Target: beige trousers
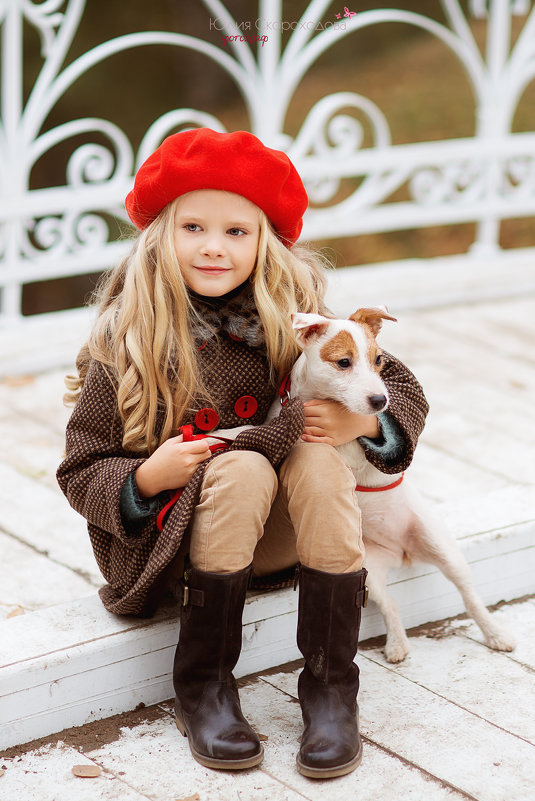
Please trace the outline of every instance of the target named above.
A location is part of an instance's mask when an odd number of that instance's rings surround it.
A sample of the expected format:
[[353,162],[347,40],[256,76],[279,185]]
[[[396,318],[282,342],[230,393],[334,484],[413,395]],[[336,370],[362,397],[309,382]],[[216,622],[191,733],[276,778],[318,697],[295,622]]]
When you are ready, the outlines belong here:
[[353,572],[362,569],[364,551],[361,532],[361,515],[357,504],[354,476],[331,445],[300,442],[292,450],[276,472],[264,455],[249,451],[229,451],[217,457],[207,466],[199,501],[190,528],[190,560],[194,567],[203,571],[223,573],[239,571],[253,562],[254,573],[259,576],[266,575],[301,562],[305,566],[333,573]]

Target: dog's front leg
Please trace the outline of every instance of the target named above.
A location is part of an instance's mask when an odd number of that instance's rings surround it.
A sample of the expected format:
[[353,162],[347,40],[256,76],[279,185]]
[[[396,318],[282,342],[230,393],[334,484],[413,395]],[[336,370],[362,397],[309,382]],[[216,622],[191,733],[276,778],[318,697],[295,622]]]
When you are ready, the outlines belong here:
[[369,593],[369,598],[376,603],[384,619],[386,630],[386,643],[384,651],[387,662],[398,663],[404,660],[410,650],[410,645],[400,615],[397,605],[386,589],[386,582],[389,565],[385,561],[380,548],[370,541],[365,541],[365,548],[366,555],[365,566],[369,572],[366,581]]

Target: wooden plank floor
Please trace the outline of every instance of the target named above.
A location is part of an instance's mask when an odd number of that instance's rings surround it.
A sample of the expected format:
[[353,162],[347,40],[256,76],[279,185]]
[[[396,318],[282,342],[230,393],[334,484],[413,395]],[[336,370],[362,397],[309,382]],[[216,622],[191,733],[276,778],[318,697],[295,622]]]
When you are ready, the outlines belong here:
[[[535,782],[535,740],[533,676],[535,669],[535,601],[508,604],[496,614],[511,627],[519,642],[513,654],[494,653],[481,644],[477,628],[463,620],[428,629],[411,637],[412,652],[404,663],[394,666],[385,662],[380,646],[361,647],[357,660],[362,674],[359,700],[364,749],[362,765],[352,774],[330,781],[312,781],[299,775],[294,762],[302,726],[296,691],[299,668],[294,664],[245,679],[240,693],[244,713],[264,739],[265,761],[256,769],[235,773],[205,769],[192,759],[186,739],[179,735],[173,721],[171,703],[164,703],[60,733],[43,741],[7,751],[0,757],[0,798],[4,801],[165,801],[187,799],[202,801],[344,801],[360,797],[375,801],[405,798],[420,801],[532,801]],[[82,780],[71,775],[73,765],[97,765],[102,771],[100,778]]]
[[[381,338],[383,345],[405,360],[423,384],[431,409],[422,441],[425,446],[417,455],[413,471],[421,488],[432,497],[445,502],[453,490],[461,498],[515,484],[535,485],[535,460],[532,455],[535,437],[535,297],[528,298],[400,314],[397,324],[385,324]],[[442,458],[447,459],[449,469],[439,471],[441,482],[425,462],[430,450],[435,466]]]
[[[166,801],[198,794],[202,801],[234,798],[253,801],[367,797],[372,801],[408,796],[419,801],[474,799],[480,801],[532,801],[534,783],[533,674],[535,667],[535,600],[506,603],[497,613],[515,632],[519,646],[511,655],[491,652],[481,642],[478,629],[462,619],[411,637],[412,652],[403,665],[387,665],[379,644],[364,645],[358,659],[362,672],[361,713],[366,752],[360,771],[331,783],[309,781],[297,774],[294,761],[301,720],[295,697],[296,669],[268,671],[248,682],[242,692],[244,708],[258,730],[267,736],[266,759],[261,769],[238,776],[210,772],[190,760],[186,741],[178,736],[166,703],[107,721],[99,721],[48,739],[47,745],[11,749],[0,761],[0,800],[106,799]],[[476,507],[506,528],[508,520],[518,522],[518,507],[533,519],[535,508],[535,412],[532,400],[535,387],[535,295],[414,311],[390,308],[400,322],[385,325],[381,342],[410,366],[424,386],[432,409],[411,472],[420,489],[446,514],[454,498],[457,508],[466,508],[465,522],[457,516],[459,537],[470,531],[470,515]],[[60,402],[64,369],[0,380],[0,552],[2,556],[0,619],[92,595],[101,582],[87,540],[84,521],[68,508],[54,481],[55,468],[61,457],[67,414]],[[82,762],[99,763],[104,774],[89,785],[71,775],[71,766]]]

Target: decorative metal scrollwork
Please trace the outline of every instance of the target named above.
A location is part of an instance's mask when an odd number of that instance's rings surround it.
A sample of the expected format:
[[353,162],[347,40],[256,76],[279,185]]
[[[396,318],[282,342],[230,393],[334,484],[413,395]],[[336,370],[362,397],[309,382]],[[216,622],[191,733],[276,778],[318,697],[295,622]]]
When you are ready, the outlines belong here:
[[[329,0],[311,0],[299,19],[285,19],[282,0],[258,0],[256,20],[234,20],[222,0],[203,0],[208,23],[222,33],[219,45],[186,34],[158,31],[132,33],[105,41],[63,66],[85,10],[86,0],[0,0],[0,27],[3,55],[0,131],[0,316],[19,316],[21,285],[26,281],[109,266],[121,246],[114,239],[108,222],[114,217],[125,221],[124,200],[138,166],[170,131],[203,125],[224,131],[223,123],[211,114],[195,109],[174,109],[150,124],[136,153],[124,131],[109,121],[95,118],[70,121],[43,132],[44,124],[60,99],[86,73],[115,54],[148,45],[180,47],[204,55],[230,76],[240,91],[250,119],[249,128],[268,145],[287,150],[303,175],[312,201],[303,233],[310,238],[365,232],[367,223],[377,231],[420,226],[423,206],[430,224],[455,220],[455,208],[478,223],[478,244],[496,248],[500,214],[514,216],[535,214],[534,134],[511,134],[514,112],[526,87],[535,75],[535,11],[527,0],[471,0],[469,10],[474,16],[487,16],[487,45],[484,53],[479,48],[460,0],[440,0],[445,22],[397,8],[351,9],[343,17]],[[475,137],[459,141],[451,156],[448,141],[394,146],[384,113],[368,99],[353,92],[336,92],[320,99],[309,112],[295,138],[285,131],[286,114],[297,86],[318,58],[344,38],[385,23],[414,26],[439,39],[463,65],[474,94]],[[73,150],[67,160],[64,186],[32,191],[30,179],[37,162],[55,146],[73,141]],[[23,106],[23,25],[32,25],[41,39],[42,68]],[[510,28],[513,13],[527,17],[512,45]],[[409,199],[401,204],[390,201],[390,195],[404,188]],[[77,135],[95,140],[78,145]],[[77,258],[88,252],[92,258]]]

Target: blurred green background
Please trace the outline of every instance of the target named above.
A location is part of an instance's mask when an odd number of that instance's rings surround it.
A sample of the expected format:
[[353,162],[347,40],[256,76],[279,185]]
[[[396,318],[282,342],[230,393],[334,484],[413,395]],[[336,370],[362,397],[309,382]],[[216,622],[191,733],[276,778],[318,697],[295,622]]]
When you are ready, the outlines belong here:
[[[294,137],[313,104],[326,94],[347,90],[363,94],[378,105],[389,122],[394,144],[470,136],[475,131],[475,113],[472,93],[466,73],[448,48],[431,35],[408,25],[380,24],[347,36],[318,59],[297,89],[288,112],[284,131]],[[139,48],[110,58],[87,73],[64,95],[44,124],[45,130],[72,119],[93,116],[109,119],[124,129],[135,149],[149,125],[163,113],[176,108],[188,107],[213,113],[229,130],[251,127],[241,95],[228,75],[208,58],[185,49],[159,46]],[[84,15],[65,64],[102,41],[133,31],[162,30],[192,34],[222,47],[222,33],[210,25],[210,14],[200,0],[130,0],[88,0]],[[430,257],[465,252],[473,241],[475,225],[466,224],[326,240],[317,243],[339,267],[413,257]],[[23,293],[23,314],[30,314],[81,305],[90,295],[98,277],[97,273],[80,277],[28,284]],[[32,174],[31,188],[61,185],[65,182],[65,166],[74,144],[72,140],[53,149],[37,163]],[[533,220],[522,219],[503,222],[500,243],[504,248],[535,246]],[[25,89],[27,97],[42,64],[40,40],[34,28],[25,29]],[[514,131],[535,131],[535,88],[532,83],[521,100],[514,121]],[[445,23],[439,1],[407,0],[388,6],[419,12]],[[257,2],[226,0],[226,6],[237,21],[258,19]],[[287,0],[283,4],[283,19],[298,20],[309,5],[306,0]],[[468,17],[479,47],[485,47],[486,22]],[[355,13],[387,6],[360,0],[346,5]],[[333,2],[323,18],[330,21],[347,3]],[[514,18],[513,42],[526,18]],[[400,190],[391,200],[403,200],[407,190]],[[117,224],[117,238],[125,234]],[[77,145],[89,140],[80,137]]]

